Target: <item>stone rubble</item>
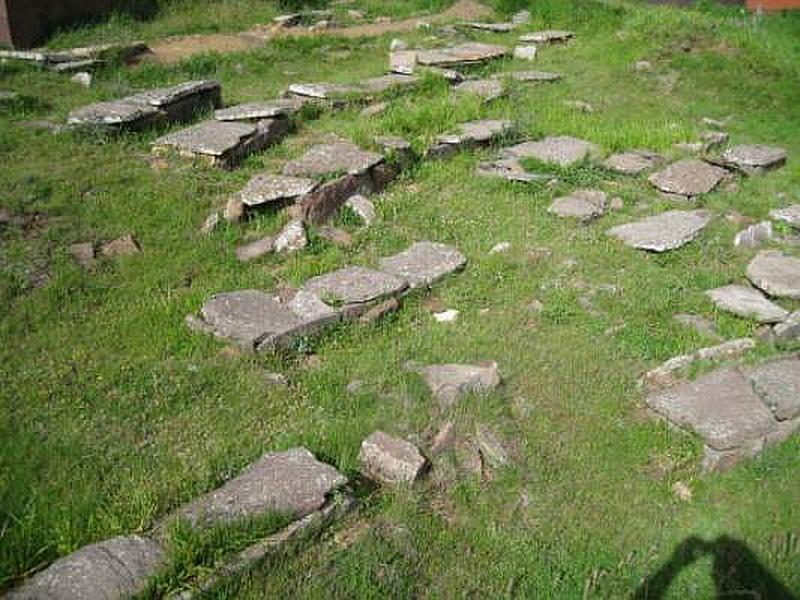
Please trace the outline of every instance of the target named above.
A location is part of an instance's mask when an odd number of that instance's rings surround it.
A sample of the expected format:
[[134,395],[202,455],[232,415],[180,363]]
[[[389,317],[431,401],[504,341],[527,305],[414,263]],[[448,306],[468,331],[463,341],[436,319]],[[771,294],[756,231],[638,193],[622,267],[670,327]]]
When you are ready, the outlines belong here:
[[520,60],[535,61],[537,54],[537,47],[532,45],[526,45],[524,46],[515,46],[513,53],[513,57]]

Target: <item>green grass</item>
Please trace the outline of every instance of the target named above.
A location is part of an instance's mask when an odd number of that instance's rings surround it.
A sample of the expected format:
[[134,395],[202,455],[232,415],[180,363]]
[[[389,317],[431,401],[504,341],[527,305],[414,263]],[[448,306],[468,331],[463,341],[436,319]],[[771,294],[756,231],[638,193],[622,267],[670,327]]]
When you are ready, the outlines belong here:
[[[417,91],[396,96],[385,114],[364,120],[356,107],[305,121],[287,141],[228,173],[178,162],[166,171],[150,167],[149,145],[159,131],[106,140],[31,130],[22,123],[34,119],[63,120],[72,107],[194,77],[218,77],[228,103],[272,97],[293,81],[350,81],[383,73],[390,38],[280,40],[247,54],[205,54],[172,66],[146,64],[132,70],[110,64],[87,90],[55,74],[12,64],[0,65],[0,88],[24,92],[28,99],[0,112],[0,207],[38,221],[0,231],[0,365],[0,590],[85,544],[123,533],[146,531],[170,510],[225,481],[264,452],[301,445],[355,477],[359,442],[377,427],[421,443],[448,417],[466,431],[487,423],[514,445],[514,464],[486,482],[468,479],[441,487],[433,476],[410,489],[375,491],[338,530],[366,522],[370,526],[348,546],[329,536],[274,559],[247,577],[225,584],[216,597],[624,597],[690,536],[738,538],[788,589],[800,590],[798,436],[725,474],[700,477],[700,441],[640,417],[641,394],[636,382],[643,371],[672,356],[713,343],[673,322],[675,312],[695,312],[710,317],[728,340],[753,333],[753,324],[714,311],[703,290],[742,279],[753,252],[731,248],[736,226],[721,216],[732,211],[762,220],[771,208],[800,201],[800,14],[754,18],[732,10],[682,10],[593,2],[544,0],[531,5],[534,25],[575,29],[574,44],[542,49],[534,68],[564,72],[562,83],[519,86],[510,98],[488,105],[452,98],[444,84],[429,78]],[[491,151],[463,153],[448,161],[422,162],[377,199],[380,221],[365,230],[342,218],[357,243],[345,250],[318,239],[306,253],[239,264],[233,250],[246,239],[275,231],[286,217],[269,213],[242,227],[227,226],[207,238],[197,231],[208,213],[259,171],[276,168],[330,131],[366,145],[375,134],[405,136],[418,151],[463,120],[482,117],[513,118],[523,136],[566,134],[587,138],[607,151],[645,147],[677,157],[672,144],[697,138],[703,117],[727,118],[732,141],[778,144],[789,150],[789,164],[765,176],[741,180],[738,191],[717,191],[699,201],[719,215],[698,241],[662,257],[633,251],[604,237],[606,228],[674,206],[656,196],[643,180],[616,176],[588,164],[557,172],[558,186],[513,184],[477,177],[473,167]],[[303,345],[319,359],[315,366],[297,354],[251,356],[233,353],[216,340],[188,332],[182,319],[215,292],[251,287],[272,289],[348,264],[369,264],[422,238],[454,244],[470,258],[468,268],[425,294],[409,296],[398,314],[373,326],[350,324]],[[404,362],[486,361],[497,360],[506,384],[490,397],[471,397],[449,412],[438,408]],[[182,587],[230,551],[280,525],[269,519],[233,532],[173,536],[173,563],[155,591]],[[580,186],[595,186],[625,199],[625,207],[586,227],[562,221],[545,212],[553,197]],[[111,239],[130,231],[141,242],[144,252],[82,272],[65,252],[71,242]],[[200,3],[170,5],[152,21],[131,24],[130,37],[203,30],[209,20]],[[711,561],[707,556],[680,572],[668,596],[712,597]],[[57,45],[105,39],[106,31],[123,32],[113,21],[56,38]],[[241,0],[215,16],[215,28],[236,30],[254,3]],[[619,291],[594,295],[595,316],[580,307],[585,285],[614,284]],[[431,301],[462,311],[456,324],[437,324],[429,314]],[[689,482],[695,496],[688,504],[673,497],[673,482]],[[570,98],[590,102],[597,110],[587,115],[562,104]],[[290,387],[270,386],[264,375],[271,370],[286,374]],[[476,71],[485,73],[532,66],[503,61]],[[642,58],[654,63],[652,72],[636,73],[631,65]],[[488,255],[499,241],[512,242],[509,253]],[[429,33],[421,30],[402,37],[423,45]],[[344,390],[355,379],[366,382],[355,395]],[[497,6],[510,13],[526,4],[512,1]],[[537,315],[526,308],[536,298],[546,307]],[[261,2],[265,18],[279,10],[273,3]],[[513,36],[486,35],[474,39],[513,41]],[[761,345],[756,358],[776,352]]]

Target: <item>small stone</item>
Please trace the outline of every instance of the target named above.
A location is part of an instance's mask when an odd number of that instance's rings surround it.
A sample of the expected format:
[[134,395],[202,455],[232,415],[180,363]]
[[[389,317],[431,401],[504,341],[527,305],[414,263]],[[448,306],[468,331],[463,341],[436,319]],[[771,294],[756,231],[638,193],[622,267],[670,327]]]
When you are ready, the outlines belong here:
[[492,254],[505,253],[511,249],[511,243],[506,241],[495,244],[490,250],[488,254]]
[[501,80],[495,78],[491,79],[468,80],[458,84],[453,89],[455,93],[460,94],[474,95],[479,97],[486,102],[499,98],[506,94],[504,86]]
[[93,78],[91,73],[83,71],[77,73],[70,78],[70,81],[77,83],[82,86],[87,88],[91,86]]
[[779,421],[794,419],[800,416],[800,359],[794,357],[768,362],[748,370],[747,374],[756,392]]
[[691,489],[688,485],[681,481],[676,481],[672,487],[673,494],[682,501],[687,502],[691,501],[693,495]]
[[595,109],[590,103],[580,100],[564,100],[563,104],[568,107],[588,114],[593,113]]
[[301,220],[297,219],[288,222],[274,239],[272,246],[273,250],[278,253],[299,251],[307,246],[308,242],[304,224]]
[[651,62],[646,60],[639,60],[634,63],[634,70],[638,72],[651,71],[653,67]]
[[785,254],[777,251],[761,251],[750,263],[747,268],[747,277],[754,285],[773,297],[786,298],[800,300],[800,259]]
[[200,230],[201,233],[205,235],[210,235],[218,226],[220,222],[220,214],[218,210],[213,210],[208,216],[205,220]]
[[382,431],[376,431],[362,442],[359,457],[366,475],[375,480],[385,484],[412,483],[420,477],[426,466],[427,462],[414,445],[404,440],[390,436]]
[[462,123],[458,128],[458,133],[452,134],[445,134],[438,137],[437,142],[441,145],[446,146],[448,150],[475,145],[482,146],[501,139],[511,131],[513,126],[510,120],[501,120],[487,119]]
[[359,317],[359,322],[363,324],[369,324],[374,323],[382,319],[388,315],[397,311],[400,307],[400,302],[395,298],[390,298],[370,308]]
[[139,244],[130,233],[119,238],[102,244],[101,244],[98,250],[98,255],[104,258],[114,258],[124,256],[128,256],[140,253],[141,249]]
[[453,309],[449,309],[444,311],[436,313],[433,313],[433,317],[437,322],[442,323],[451,323],[456,321],[460,315],[460,311]]
[[729,117],[723,120],[715,119],[707,117],[702,117],[701,122],[705,125],[719,129],[723,128],[727,125],[731,118]]
[[528,45],[526,46],[515,46],[513,54],[514,58],[522,60],[526,60],[531,61],[535,60],[537,52],[537,47],[532,45]]
[[362,220],[365,225],[371,225],[375,220],[377,216],[374,204],[368,199],[362,195],[351,196],[344,204],[351,210]]
[[398,51],[407,50],[408,46],[406,42],[402,40],[396,38],[391,40],[390,45],[390,51]]
[[780,167],[786,162],[787,154],[783,148],[755,144],[753,145],[740,145],[729,148],[722,154],[721,158],[723,162],[741,170],[746,173]]
[[265,372],[264,375],[264,379],[266,383],[273,386],[282,387],[288,387],[288,381],[285,375],[275,372]]
[[800,204],[796,204],[785,208],[771,210],[769,214],[770,218],[787,223],[794,228],[800,229]]
[[707,131],[700,137],[704,143],[704,149],[707,151],[717,146],[727,143],[729,136],[726,132],[718,131]]
[[555,136],[532,142],[525,142],[505,149],[504,153],[505,157],[519,158],[533,158],[543,162],[553,162],[562,167],[567,167],[599,154],[599,149],[595,144],[576,138],[568,136]]
[[621,239],[627,245],[635,248],[659,253],[679,248],[695,239],[710,222],[712,217],[710,212],[703,210],[693,211],[668,211],[639,221],[618,226],[607,231],[607,235]]
[[319,227],[317,231],[319,237],[332,244],[345,248],[351,247],[353,245],[354,241],[352,237],[347,231],[333,227],[324,225]]
[[351,394],[355,394],[359,392],[364,386],[364,380],[354,380],[349,382],[345,388],[346,393]]
[[773,331],[775,340],[779,342],[792,342],[800,340],[800,310],[799,310],[792,313],[782,322],[775,325]]
[[624,208],[625,204],[623,199],[619,196],[615,196],[610,200],[609,207],[612,210],[620,210]]
[[718,308],[732,313],[744,318],[753,319],[760,323],[777,323],[786,319],[789,314],[786,310],[766,299],[759,291],[752,288],[736,285],[730,285],[707,291],[707,295]]
[[541,313],[545,308],[543,303],[537,299],[532,300],[527,306],[527,310],[534,313]]
[[603,215],[605,210],[607,196],[604,192],[596,190],[576,190],[567,196],[556,198],[547,211],[563,218],[574,218],[584,222],[587,222]]
[[89,242],[82,243],[76,243],[69,246],[68,251],[71,256],[79,265],[85,269],[88,269],[94,266],[96,262],[95,257],[95,251],[94,244]]
[[652,175],[649,180],[652,185],[664,192],[684,196],[689,198],[712,191],[728,174],[726,170],[697,159],[684,159],[671,164],[667,168]]
[[476,429],[476,441],[484,463],[488,466],[495,469],[504,467],[510,462],[510,458],[504,444],[496,433],[484,425],[479,425]]
[[773,227],[771,221],[763,221],[757,224],[752,225],[737,233],[734,239],[734,247],[756,248],[761,246],[765,243],[774,239]]
[[428,287],[445,276],[461,269],[466,265],[467,259],[457,249],[437,242],[415,242],[409,249],[395,255],[380,260],[380,268],[386,272],[408,281],[411,288]]
[[721,338],[713,322],[706,318],[698,315],[681,313],[674,316],[674,320],[686,327],[692,328],[700,335],[714,339],[721,339]]
[[501,381],[496,362],[489,362],[475,365],[453,364],[433,365],[425,367],[409,366],[410,369],[420,374],[431,391],[434,399],[446,406],[451,405],[467,393],[486,393],[495,389],[500,385]]
[[223,218],[230,223],[235,223],[239,222],[243,219],[245,211],[245,205],[237,194],[236,196],[229,198],[223,211]]
[[655,153],[644,150],[633,150],[612,155],[602,164],[606,168],[627,175],[637,175],[652,168],[661,160],[661,156]]
[[245,262],[257,259],[273,251],[274,237],[272,236],[268,236],[237,248],[236,251],[236,257],[241,262]]
[[413,74],[416,71],[418,51],[408,50],[394,50],[390,52],[389,59],[389,70],[394,73],[409,75]]
[[364,117],[371,117],[376,116],[384,112],[389,108],[390,104],[387,102],[379,102],[377,103],[371,104],[361,110],[360,115]]
[[512,16],[511,22],[516,25],[521,25],[529,23],[531,20],[531,15],[530,11],[526,10],[520,10]]

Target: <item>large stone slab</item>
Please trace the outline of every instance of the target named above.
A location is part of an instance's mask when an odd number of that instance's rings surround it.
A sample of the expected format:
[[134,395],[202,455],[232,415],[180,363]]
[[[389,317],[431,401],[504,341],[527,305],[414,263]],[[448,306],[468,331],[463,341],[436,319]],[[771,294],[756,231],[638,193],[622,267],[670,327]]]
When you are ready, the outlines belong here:
[[604,215],[606,205],[607,197],[604,192],[597,190],[576,190],[567,196],[556,198],[547,211],[564,218],[572,218],[586,222]]
[[603,162],[603,166],[608,169],[627,175],[637,175],[656,166],[661,159],[661,155],[645,150],[633,150],[614,154],[609,157]]
[[233,167],[248,155],[263,149],[279,140],[288,131],[288,124],[283,118],[259,121],[257,124],[210,120],[163,136],[152,143],[154,153],[161,154],[173,150],[182,156],[197,159],[203,159],[213,165],[228,168]]
[[67,120],[69,126],[80,128],[122,129],[138,130],[146,128],[164,120],[165,114],[157,108],[144,103],[131,102],[123,99],[112,101],[95,103],[75,110],[70,113]]
[[769,410],[755,392],[749,380],[736,369],[720,369],[689,382],[650,395],[645,399],[648,406],[678,426],[689,429],[700,435],[709,447],[718,451],[730,450],[747,444],[755,439],[763,439],[777,427]]
[[781,421],[793,419],[800,417],[800,359],[795,357],[772,361],[749,369],[745,372],[751,382],[755,391],[772,412],[775,418]]
[[560,43],[565,42],[574,37],[574,32],[562,30],[544,30],[526,34],[520,37],[520,42],[538,43],[542,44],[553,43]]
[[706,293],[718,308],[732,313],[744,318],[754,319],[761,323],[776,323],[784,320],[790,314],[786,310],[768,300],[759,291],[749,287],[734,285],[730,285],[710,290]]
[[414,481],[422,474],[427,462],[414,445],[404,440],[389,435],[381,431],[376,431],[364,440],[361,445],[359,457],[366,475],[374,480],[387,484],[410,483]]
[[486,393],[495,389],[501,384],[501,378],[496,363],[488,362],[474,365],[466,364],[445,364],[425,366],[410,365],[409,369],[420,374],[436,400],[446,406],[451,405],[466,394],[473,393]]
[[786,151],[782,148],[756,144],[742,145],[730,147],[723,152],[721,158],[724,163],[734,167],[746,173],[761,171],[782,166],[786,161],[787,156]]
[[416,62],[421,65],[447,67],[480,63],[503,57],[508,54],[508,49],[502,46],[479,43],[474,42],[452,47],[416,51]]
[[712,216],[710,212],[705,210],[683,211],[674,210],[665,212],[639,221],[618,226],[608,230],[607,234],[622,240],[627,246],[659,253],[679,248],[695,239],[711,220]]
[[289,117],[301,110],[305,102],[296,98],[288,98],[284,99],[276,99],[267,101],[247,103],[233,106],[215,111],[214,115],[217,120],[224,121],[255,121],[268,118],[283,117]]
[[402,293],[408,286],[407,280],[389,273],[369,269],[357,266],[349,266],[308,280],[303,286],[303,290],[310,292],[328,302],[347,307],[375,302]]
[[784,222],[797,229],[800,229],[800,203],[784,208],[770,210],[769,216],[773,219]]
[[196,527],[214,526],[270,513],[278,513],[297,518],[301,518],[323,507],[329,495],[348,482],[346,478],[333,467],[316,459],[310,451],[304,448],[295,448],[281,452],[268,453],[233,479],[221,487],[203,496],[174,512],[169,519],[183,519]]
[[537,141],[524,142],[508,148],[504,151],[505,157],[522,158],[532,158],[544,162],[555,163],[562,167],[567,167],[599,154],[599,148],[593,143],[569,136],[553,136]]
[[328,83],[322,82],[320,83],[309,83],[291,84],[288,89],[288,94],[298,97],[310,98],[320,100],[346,100],[363,96],[364,90],[359,86],[355,84],[348,84]]
[[747,277],[754,285],[774,297],[800,299],[800,259],[790,256],[778,251],[765,250],[760,252],[750,263],[747,268]]
[[649,180],[652,185],[663,192],[691,198],[712,191],[728,174],[727,170],[698,159],[685,159],[675,162],[662,170],[650,176]]
[[467,261],[466,257],[453,247],[434,242],[424,241],[415,243],[406,250],[395,255],[380,259],[380,267],[382,271],[389,273],[408,282],[412,288],[429,286],[447,275],[463,268]]
[[312,191],[317,187],[317,183],[310,179],[265,173],[254,176],[239,194],[241,201],[249,207],[254,207],[272,203],[280,203],[291,201]]
[[164,564],[166,556],[164,549],[155,542],[135,535],[118,537],[87,546],[56,561],[47,568],[34,576],[18,589],[7,596],[11,600],[123,600],[143,591],[149,578]]
[[501,79],[494,79],[488,79],[468,80],[456,85],[453,89],[456,94],[467,95],[472,95],[480,97],[483,101],[490,101],[501,97],[507,93]]
[[380,154],[363,150],[351,143],[345,142],[336,142],[313,146],[300,157],[286,164],[283,171],[286,176],[300,176],[319,177],[335,173],[361,174],[385,160]]
[[287,300],[258,290],[242,290],[214,295],[200,309],[200,322],[189,324],[218,337],[235,343],[249,350],[258,350],[275,346],[285,346],[296,337],[311,334],[337,322],[340,318],[339,313],[314,295],[306,292],[298,292]]

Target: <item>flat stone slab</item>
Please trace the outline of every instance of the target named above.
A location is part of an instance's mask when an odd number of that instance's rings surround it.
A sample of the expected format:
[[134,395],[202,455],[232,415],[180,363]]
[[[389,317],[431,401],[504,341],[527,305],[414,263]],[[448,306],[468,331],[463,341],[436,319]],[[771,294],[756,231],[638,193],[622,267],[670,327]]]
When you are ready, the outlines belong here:
[[491,78],[501,79],[508,78],[516,82],[523,83],[554,82],[562,79],[563,75],[559,73],[533,70],[528,70],[524,71],[515,71],[492,74]]
[[618,226],[608,230],[607,235],[620,239],[627,245],[634,248],[656,252],[663,252],[676,249],[694,240],[712,219],[712,214],[705,210],[684,211],[672,210],[634,222]]
[[123,99],[119,100],[95,103],[72,111],[68,116],[67,125],[81,127],[104,127],[113,128],[136,127],[145,127],[160,120],[163,116],[159,109],[148,104],[134,102]]
[[736,168],[747,172],[753,170],[764,170],[774,168],[781,166],[786,163],[787,153],[783,148],[756,144],[739,145],[728,148],[722,154],[721,158],[723,162]]
[[337,311],[312,294],[299,292],[286,301],[258,290],[241,290],[239,291],[217,294],[211,297],[200,309],[201,329],[218,337],[238,344],[246,349],[257,350],[268,347],[285,345],[297,336],[313,333],[338,321],[340,317]]
[[633,150],[612,155],[603,162],[603,166],[610,170],[627,175],[637,175],[656,166],[662,157],[655,153],[644,150]]
[[503,46],[478,43],[470,43],[447,48],[416,51],[416,62],[421,65],[447,67],[480,63],[503,57],[508,54],[508,49]]
[[775,209],[771,210],[769,214],[770,218],[787,223],[794,228],[800,229],[800,204],[796,204],[785,208]]
[[319,461],[310,451],[304,448],[294,448],[286,451],[268,453],[237,476],[221,487],[180,508],[171,515],[171,519],[185,519],[194,526],[209,527],[275,512],[297,518],[301,518],[323,507],[331,493],[347,483],[347,478],[330,465]]
[[60,559],[28,580],[19,588],[8,595],[9,599],[24,600],[123,600],[143,591],[149,578],[165,563],[166,555],[164,549],[155,542],[135,535],[118,537],[84,547]]
[[483,144],[491,142],[498,139],[507,134],[512,130],[513,124],[508,120],[486,119],[462,123],[458,128],[458,132],[453,134],[444,134],[438,137],[437,141],[443,144],[460,146],[470,144]]
[[800,299],[800,259],[790,256],[778,251],[766,250],[758,253],[748,266],[746,274],[749,280],[756,286],[771,296],[782,298]]
[[490,101],[501,97],[506,94],[505,87],[500,79],[482,79],[478,80],[467,80],[457,85],[453,88],[454,92],[458,94],[473,95],[478,96],[485,101]]
[[381,259],[380,264],[381,270],[408,282],[411,288],[430,286],[437,281],[450,274],[463,268],[467,261],[466,257],[453,247],[440,243],[424,241],[415,243],[406,250],[395,255]]
[[322,82],[320,83],[309,83],[291,84],[288,89],[288,93],[295,96],[310,98],[321,100],[338,100],[361,96],[365,92],[362,88],[354,84],[348,84],[328,83]]
[[148,90],[128,97],[127,101],[139,102],[144,103],[157,108],[164,108],[183,100],[193,97],[202,96],[206,94],[214,94],[218,95],[221,89],[219,82],[208,80],[199,80],[195,81],[186,82],[172,86]]
[[800,360],[796,357],[789,358],[772,361],[747,370],[746,373],[755,391],[771,411],[776,419],[780,421],[794,419],[800,416]]
[[241,200],[245,205],[253,207],[276,202],[284,202],[293,200],[314,190],[317,186],[316,182],[311,179],[264,173],[254,176],[239,194]]
[[490,362],[475,365],[465,364],[447,364],[424,366],[420,367],[413,365],[409,369],[420,374],[436,400],[446,406],[451,405],[466,394],[473,393],[486,393],[495,389],[501,384],[501,378],[496,363]]
[[715,305],[720,309],[744,318],[754,319],[761,323],[775,323],[783,321],[789,314],[785,309],[771,302],[758,291],[752,288],[738,285],[730,285],[710,290],[706,293]]
[[649,407],[678,426],[689,429],[700,435],[708,446],[717,451],[729,450],[746,445],[756,439],[762,439],[774,430],[776,425],[770,411],[755,392],[749,380],[736,369],[721,369],[703,376],[692,382],[687,382],[648,396],[645,401]]
[[596,190],[576,190],[567,196],[556,198],[547,211],[564,218],[572,218],[586,222],[604,215],[607,200],[607,196],[604,192]]
[[312,278],[304,284],[303,290],[310,292],[328,302],[347,306],[360,305],[398,295],[408,288],[407,279],[388,273],[357,266],[350,266]]
[[427,462],[414,445],[404,440],[389,435],[381,431],[376,431],[362,442],[359,457],[366,475],[375,480],[386,484],[409,483],[414,481],[422,474]]
[[565,42],[574,37],[574,32],[561,30],[544,30],[526,34],[520,37],[520,42],[539,43],[556,43]]
[[483,31],[486,31],[500,33],[506,33],[511,31],[517,27],[517,24],[510,22],[493,23],[477,22],[466,22],[461,24],[462,27]]
[[563,167],[567,167],[599,154],[599,148],[591,142],[569,136],[553,136],[537,141],[524,142],[508,148],[504,151],[505,157],[522,158],[532,158],[544,162],[555,163]]
[[364,80],[358,84],[360,88],[369,93],[376,94],[382,93],[394,89],[415,86],[419,81],[419,79],[410,75],[393,73]]
[[361,174],[383,161],[383,156],[374,152],[364,151],[354,144],[346,142],[334,142],[336,143],[314,145],[300,157],[286,164],[283,171],[285,175],[319,177],[336,173],[344,173],[356,175]]
[[686,159],[675,162],[662,170],[650,176],[649,180],[652,185],[665,193],[678,195],[690,198],[712,191],[728,174],[727,170],[698,159]]
[[490,161],[486,161],[479,164],[476,169],[478,175],[505,179],[509,181],[527,183],[546,181],[553,179],[551,175],[527,172],[518,159],[510,158]]
[[278,99],[261,102],[255,102],[242,104],[214,111],[214,115],[217,120],[224,121],[250,121],[283,116],[288,117],[294,115],[302,108],[305,103],[301,100],[294,98]]

